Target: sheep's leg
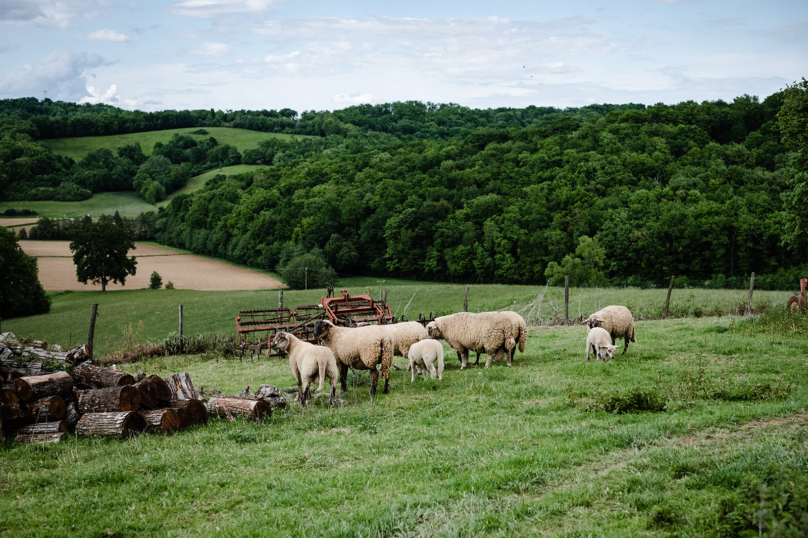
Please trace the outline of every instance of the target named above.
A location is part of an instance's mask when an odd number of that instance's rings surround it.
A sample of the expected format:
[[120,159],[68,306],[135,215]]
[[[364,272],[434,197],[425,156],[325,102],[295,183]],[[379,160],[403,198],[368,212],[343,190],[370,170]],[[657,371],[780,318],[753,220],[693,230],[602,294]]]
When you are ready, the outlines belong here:
[[586,350],[586,361],[588,361],[590,360],[589,356],[590,354],[590,350],[594,347],[587,343]]
[[321,360],[319,363],[319,367],[318,380],[319,381],[318,392],[323,392],[325,378],[326,376],[327,364],[325,360]]
[[336,388],[335,382],[333,378],[330,379],[331,390],[330,395],[330,400],[329,402],[332,408],[335,402],[335,386]]
[[338,363],[341,389],[343,392],[347,392],[347,380],[348,366],[341,362]]
[[304,387],[302,387],[301,392],[301,396],[300,400],[301,402],[301,406],[305,407],[307,400],[310,396],[310,381],[307,381]]
[[389,394],[389,370],[385,371],[383,371],[382,374],[384,377],[385,384],[383,392],[385,394]]
[[374,367],[370,369],[370,375],[372,379],[372,385],[370,395],[372,397],[376,395],[377,386],[378,382],[379,374],[378,370]]
[[462,354],[461,352],[456,350],[456,352],[458,359],[461,363],[462,366],[463,361]]
[[[431,375],[431,379],[434,380],[438,377],[436,369],[434,363],[434,361],[429,361],[428,365],[429,371]],[[426,372],[424,376],[426,380]]]
[[411,383],[414,383],[416,372],[416,367],[415,362],[411,357],[409,360],[409,365],[407,369],[411,371]]
[[478,351],[476,354],[476,359],[475,366],[479,366],[480,357],[480,353]]
[[493,361],[494,357],[491,353],[488,353],[488,358],[485,363],[484,368],[489,368],[491,365]]
[[624,350],[622,354],[624,355],[626,353],[629,343],[629,338],[627,335],[625,338],[625,345]]

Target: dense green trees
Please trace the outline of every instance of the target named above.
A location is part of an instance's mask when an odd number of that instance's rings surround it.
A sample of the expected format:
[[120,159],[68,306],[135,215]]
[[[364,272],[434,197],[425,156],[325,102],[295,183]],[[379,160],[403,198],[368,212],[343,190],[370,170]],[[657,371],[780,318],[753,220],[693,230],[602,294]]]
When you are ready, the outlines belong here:
[[804,247],[808,242],[808,81],[803,78],[801,82],[796,83],[787,89],[783,106],[778,114],[779,127],[783,135],[784,142],[791,144],[798,149],[795,161],[795,168],[799,171],[788,179],[788,188],[782,195],[785,207],[783,232],[783,243],[794,249]]
[[104,292],[108,282],[119,282],[123,285],[127,276],[136,274],[136,267],[137,263],[134,257],[127,257],[128,251],[134,248],[134,243],[123,227],[107,219],[100,219],[97,223],[85,217],[80,228],[75,232],[73,240],[70,244],[78,281],[86,284],[88,280],[94,283],[100,283]]
[[50,308],[50,302],[38,278],[38,269],[36,259],[24,253],[18,244],[18,240],[13,231],[0,227],[0,285],[0,317],[4,318],[33,315],[48,312]]

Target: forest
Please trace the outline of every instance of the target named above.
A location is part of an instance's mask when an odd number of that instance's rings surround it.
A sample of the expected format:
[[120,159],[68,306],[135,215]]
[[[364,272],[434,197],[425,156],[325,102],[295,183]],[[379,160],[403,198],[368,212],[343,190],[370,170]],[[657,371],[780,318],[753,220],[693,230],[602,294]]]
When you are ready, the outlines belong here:
[[[540,108],[475,110],[459,106],[413,102],[357,106],[334,112],[258,111],[200,111],[130,112],[103,105],[82,105],[26,99],[0,101],[0,195],[7,199],[43,191],[137,190],[151,203],[177,188],[197,171],[231,163],[266,163],[263,170],[239,176],[217,176],[192,195],[176,195],[167,207],[144,219],[138,231],[162,243],[274,271],[292,249],[319,250],[337,273],[462,282],[537,283],[568,273],[575,285],[599,284],[658,285],[673,275],[718,286],[744,282],[752,271],[789,280],[808,272],[806,244],[785,232],[796,200],[788,198],[805,169],[799,138],[782,133],[777,119],[789,93],[783,90],[761,101],[747,94],[728,102],[684,102],[672,105],[596,105],[573,109]],[[200,143],[179,136],[145,159],[139,147],[127,147],[75,163],[50,153],[37,141],[47,137],[114,134],[144,129],[223,126],[316,136],[299,141],[269,140],[243,153],[210,140]]]

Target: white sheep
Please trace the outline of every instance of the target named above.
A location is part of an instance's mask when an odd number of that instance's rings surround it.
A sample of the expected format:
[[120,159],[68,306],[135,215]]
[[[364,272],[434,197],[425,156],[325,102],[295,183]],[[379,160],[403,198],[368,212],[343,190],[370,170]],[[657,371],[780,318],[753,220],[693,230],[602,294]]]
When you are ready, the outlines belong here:
[[469,351],[480,353],[485,353],[489,355],[485,368],[489,367],[493,360],[501,360],[506,350],[506,343],[512,347],[516,345],[512,337],[508,336],[507,332],[499,322],[490,317],[466,312],[463,312],[439,317],[427,325],[427,331],[430,338],[444,340],[457,351],[461,362],[461,369],[468,368]]
[[[486,319],[490,319],[493,326],[500,328],[505,332],[506,338],[504,346],[507,357],[507,365],[511,366],[518,342],[520,352],[524,352],[525,344],[527,336],[527,326],[524,320],[518,313],[511,311],[498,311],[494,312],[484,312],[476,315]],[[479,353],[477,360],[479,362]]]
[[410,347],[415,343],[429,338],[426,329],[418,322],[411,321],[385,325],[381,326],[387,329],[393,339],[394,351],[394,356],[408,357]]
[[[444,356],[442,344],[436,340],[430,339],[426,339],[415,343],[408,350],[409,368],[412,372],[412,377],[411,382],[415,381],[416,370],[426,378],[426,372],[429,371],[432,379],[442,380],[442,373],[444,369]],[[434,364],[437,363],[437,371]]]
[[334,406],[335,394],[335,387],[338,375],[337,363],[333,353],[329,348],[301,341],[291,333],[280,331],[272,339],[272,346],[288,354],[290,367],[297,380],[301,405],[305,406],[306,402],[311,396],[310,384],[319,382],[319,391],[323,391],[324,379],[329,378],[331,390],[330,397],[330,404]]
[[369,370],[372,379],[371,396],[375,396],[379,373],[377,365],[381,366],[381,373],[385,381],[383,393],[388,395],[389,389],[389,372],[393,358],[393,339],[385,328],[378,326],[369,326],[354,328],[338,327],[329,321],[325,320],[316,322],[314,326],[314,337],[334,353],[339,371],[342,391],[347,391],[347,373],[349,367],[359,370]]
[[633,317],[629,309],[623,306],[613,305],[604,308],[590,315],[588,319],[584,320],[583,324],[587,325],[590,330],[597,327],[604,329],[609,333],[613,344],[616,344],[616,338],[624,338],[625,342],[624,355],[626,352],[630,341],[636,343]]
[[597,360],[602,360],[607,361],[614,356],[617,346],[613,345],[610,334],[604,329],[596,327],[589,330],[586,341],[586,360],[589,361],[589,354],[591,349],[594,352]]

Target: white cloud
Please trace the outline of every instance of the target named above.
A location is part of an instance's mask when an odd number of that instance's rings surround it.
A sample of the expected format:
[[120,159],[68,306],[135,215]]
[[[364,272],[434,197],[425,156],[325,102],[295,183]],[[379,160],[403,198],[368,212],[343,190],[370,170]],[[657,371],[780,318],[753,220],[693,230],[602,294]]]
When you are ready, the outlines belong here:
[[220,57],[228,55],[232,52],[227,44],[223,43],[206,42],[202,48],[192,49],[189,51],[193,54],[211,57]]
[[256,13],[265,11],[276,5],[280,4],[284,0],[186,0],[170,7],[169,10],[176,14],[187,16],[206,18],[217,17],[230,14],[239,13]]
[[89,40],[94,41],[125,42],[132,40],[129,37],[114,30],[107,29],[103,29],[89,34],[85,37]]
[[357,104],[370,103],[377,101],[377,98],[371,93],[360,94],[358,91],[354,93],[348,94],[341,93],[333,96],[333,101],[337,103]]
[[38,26],[56,28],[67,28],[76,16],[86,16],[94,10],[95,6],[103,5],[104,0],[0,0],[0,21],[18,23],[32,23]]
[[21,69],[13,70],[4,76],[0,76],[0,97],[41,96],[45,91],[51,99],[75,102],[87,95],[86,86],[86,80],[89,70],[106,64],[103,58],[97,54],[83,53],[68,51],[53,51],[48,57],[34,64],[29,63],[24,65]]

